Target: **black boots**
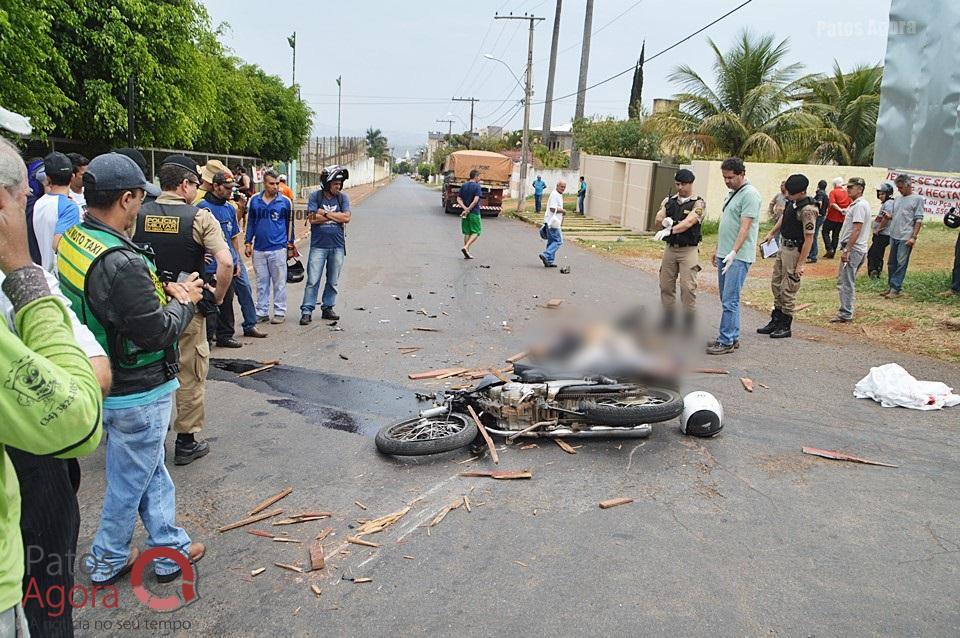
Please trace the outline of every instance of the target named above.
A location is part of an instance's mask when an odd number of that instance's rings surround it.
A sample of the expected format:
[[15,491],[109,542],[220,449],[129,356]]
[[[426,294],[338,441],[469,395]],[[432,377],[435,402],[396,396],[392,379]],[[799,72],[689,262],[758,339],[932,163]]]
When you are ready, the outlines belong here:
[[757,329],[757,334],[772,334],[778,327],[781,321],[784,316],[780,309],[775,307],[771,314],[771,319],[769,323],[762,327]]
[[788,338],[792,336],[791,327],[793,317],[792,316],[781,313],[781,318],[779,324],[774,331],[770,333],[770,337],[775,339]]

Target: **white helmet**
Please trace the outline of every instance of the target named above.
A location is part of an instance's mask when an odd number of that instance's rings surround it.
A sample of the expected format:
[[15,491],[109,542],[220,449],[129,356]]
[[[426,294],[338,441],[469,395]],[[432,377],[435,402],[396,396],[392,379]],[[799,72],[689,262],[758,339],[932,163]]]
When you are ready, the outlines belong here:
[[684,400],[684,408],[681,418],[681,431],[685,434],[700,437],[714,437],[723,429],[723,409],[718,400],[710,393],[703,391],[696,391],[685,395]]

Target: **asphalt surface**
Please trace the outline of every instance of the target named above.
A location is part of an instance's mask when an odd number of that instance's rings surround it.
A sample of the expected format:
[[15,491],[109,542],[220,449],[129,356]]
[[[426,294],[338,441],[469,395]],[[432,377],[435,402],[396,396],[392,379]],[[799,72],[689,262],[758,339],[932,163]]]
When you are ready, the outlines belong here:
[[[658,426],[646,441],[588,441],[571,456],[547,440],[528,450],[502,445],[500,469],[531,469],[532,481],[502,481],[458,477],[463,470],[494,468],[489,458],[466,462],[468,450],[417,459],[394,459],[377,454],[371,437],[377,428],[417,410],[415,391],[434,392],[448,382],[409,382],[407,373],[462,364],[465,368],[499,364],[560,321],[611,316],[623,304],[658,303],[655,278],[566,244],[559,255],[572,274],[544,269],[535,255],[543,248],[534,228],[510,219],[487,219],[472,262],[460,258],[459,219],[441,213],[438,193],[402,178],[357,206],[351,223],[336,326],[318,320],[306,328],[295,324],[302,285],[291,286],[288,322],[238,350],[214,349],[215,359],[242,359],[210,371],[205,432],[212,454],[186,467],[172,466],[173,435],[168,439],[168,464],[177,487],[178,521],[208,549],[198,568],[199,601],[166,616],[145,610],[122,581],[118,609],[79,609],[80,635],[121,634],[121,630],[95,631],[95,623],[156,619],[182,622],[178,635],[282,636],[386,634],[482,636],[538,630],[549,635],[952,636],[960,634],[957,413],[887,409],[852,396],[853,385],[875,365],[896,361],[916,376],[960,387],[958,368],[846,340],[835,334],[795,324],[795,338],[779,342],[752,333],[766,318],[745,309],[741,350],[699,363],[730,370],[730,375],[696,375],[684,387],[712,391],[725,405],[726,429],[716,440],[682,437],[675,422]],[[259,522],[250,528],[285,532],[304,544],[272,542],[237,529],[218,535],[216,527],[243,517],[257,502],[289,485],[294,493],[276,505],[289,514],[307,510],[330,510],[332,519],[282,527]],[[102,500],[103,448],[83,463],[81,553],[90,547]],[[413,504],[401,522],[370,538],[379,548],[346,544],[351,525]],[[329,525],[326,570],[301,575],[275,567],[274,562],[305,564],[308,542]],[[802,445],[839,450],[899,465],[887,468],[824,460],[801,454]],[[715,295],[700,295],[704,333],[717,326],[719,303]],[[239,379],[236,372],[270,358],[283,360],[277,368]],[[439,510],[468,494],[473,512],[460,507],[428,529]],[[598,501],[623,496],[636,498],[633,504],[600,511]],[[768,386],[747,394],[739,383],[741,375]],[[147,586],[162,595],[174,590],[147,577]],[[565,299],[559,310],[540,308],[550,298]],[[400,346],[422,347],[415,356],[399,354]],[[146,546],[139,526],[134,544]]]

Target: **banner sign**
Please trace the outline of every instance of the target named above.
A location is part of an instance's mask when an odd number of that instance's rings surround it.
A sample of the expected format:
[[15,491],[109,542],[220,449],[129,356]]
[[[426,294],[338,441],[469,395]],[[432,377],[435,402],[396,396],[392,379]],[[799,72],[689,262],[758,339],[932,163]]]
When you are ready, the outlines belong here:
[[[945,176],[938,176],[902,171],[888,170],[886,180],[893,184],[896,176],[900,174],[906,174],[910,177],[914,193],[923,197],[925,201],[924,208],[925,215],[941,217],[953,207],[960,209],[960,176],[949,177]],[[895,189],[894,197],[899,196]]]

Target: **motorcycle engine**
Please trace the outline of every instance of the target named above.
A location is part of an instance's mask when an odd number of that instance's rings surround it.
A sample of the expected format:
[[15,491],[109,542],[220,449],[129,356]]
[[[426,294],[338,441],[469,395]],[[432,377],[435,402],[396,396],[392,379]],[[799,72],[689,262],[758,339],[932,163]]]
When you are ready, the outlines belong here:
[[500,428],[508,430],[520,430],[539,421],[539,405],[546,396],[547,392],[547,384],[528,384],[511,382],[490,388],[485,392],[486,396],[481,402],[485,412],[496,417]]

